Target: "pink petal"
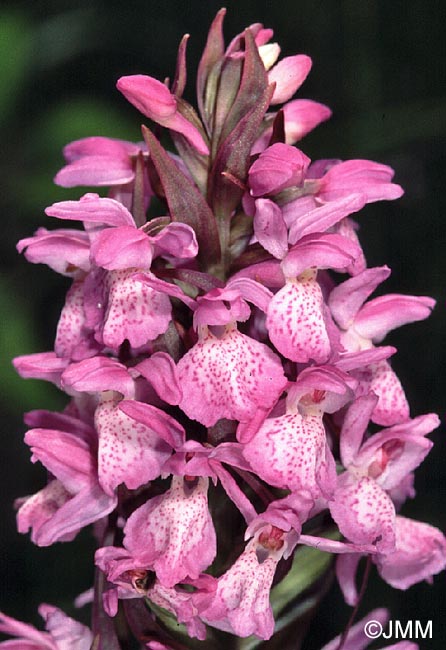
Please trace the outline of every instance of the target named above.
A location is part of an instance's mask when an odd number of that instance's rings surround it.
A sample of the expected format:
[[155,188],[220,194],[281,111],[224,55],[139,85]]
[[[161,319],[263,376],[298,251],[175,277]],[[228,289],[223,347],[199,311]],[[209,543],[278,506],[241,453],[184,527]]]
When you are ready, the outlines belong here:
[[301,199],[284,205],[282,209],[286,223],[291,224],[289,236],[289,242],[292,246],[305,236],[309,234],[326,232],[330,228],[348,215],[358,211],[365,205],[365,198],[363,194],[356,193],[314,208],[313,205],[307,213],[294,216],[292,208],[301,207],[296,205]]
[[237,484],[235,480],[229,472],[218,463],[213,463],[216,475],[217,475],[227,495],[236,506],[244,518],[247,524],[248,524],[256,517],[257,513],[251,502]]
[[396,521],[396,546],[394,552],[377,556],[376,561],[380,575],[386,582],[396,588],[405,590],[414,584],[426,580],[430,580],[432,576],[446,569],[446,539],[440,530],[425,523],[397,516]]
[[[268,28],[264,28],[262,24],[258,23],[250,26],[250,30],[251,29],[255,35],[255,42],[258,47],[260,47],[265,44],[273,37],[274,33],[272,29]],[[259,28],[256,34],[255,33],[257,27]]]
[[296,382],[289,384],[286,405],[288,412],[298,409],[301,414],[314,414],[333,413],[337,411],[353,398],[357,382],[347,374],[330,365],[306,368],[299,373]]
[[[15,636],[21,638],[16,642],[11,642],[17,645],[8,645],[3,641],[0,647],[5,648],[16,648],[16,650],[58,650],[54,641],[47,632],[41,632],[32,626],[17,620],[0,612],[0,632],[4,634]],[[25,645],[28,640],[30,643]]]
[[328,268],[342,271],[352,264],[360,254],[360,249],[356,243],[344,237],[334,234],[320,234],[316,233],[305,236],[295,245],[291,249],[281,264],[282,270],[286,278],[294,278],[311,268],[317,267],[324,270]]
[[80,270],[87,272],[90,268],[89,251],[89,242],[87,234],[81,231],[66,229],[58,229],[51,232],[43,228],[39,228],[33,236],[19,241],[17,245],[18,252],[25,250],[25,256],[28,261],[36,264],[41,263],[45,264],[58,273],[71,277]]
[[68,188],[79,186],[90,186],[97,187],[115,185],[124,185],[134,180],[135,175],[131,161],[128,156],[122,156],[117,157],[109,155],[91,155],[77,159],[63,167],[54,178],[54,183],[63,187]]
[[[266,44],[273,37],[274,33],[272,29],[264,27],[262,23],[255,23],[248,26],[248,28],[254,38],[255,44],[259,48]],[[225,56],[233,55],[240,52],[243,47],[243,42],[244,34],[242,33],[234,37],[229,44],[225,52]],[[226,14],[226,8],[220,13],[216,16],[221,19]],[[279,49],[278,56],[280,52],[280,46]]]
[[216,554],[216,537],[207,502],[208,479],[199,478],[196,486],[188,487],[187,481],[181,477],[173,477],[170,489],[165,493],[151,499],[134,511],[127,521],[124,531],[124,545],[135,558],[143,564],[153,569],[162,585],[172,587],[187,577],[195,579],[212,563]]
[[181,114],[178,112],[171,117],[166,118],[162,123],[161,120],[157,120],[159,124],[179,133],[183,135],[189,143],[191,145],[201,154],[206,156],[209,155],[209,148],[205,142],[199,130],[188,120]]
[[108,357],[98,356],[71,364],[64,372],[61,379],[62,386],[66,389],[70,389],[79,392],[99,393],[110,390],[116,391],[120,393],[124,396],[131,397],[134,395],[134,381],[127,368],[123,365],[115,360]]
[[41,379],[52,382],[58,386],[60,385],[60,378],[62,373],[69,363],[68,359],[59,358],[54,352],[43,352],[27,355],[23,355],[13,358],[13,364],[15,369],[22,378],[26,378]]
[[74,281],[66,295],[66,301],[61,313],[58,324],[57,329],[54,347],[57,356],[75,360],[75,361],[92,356],[98,352],[99,345],[93,340],[92,332],[86,326],[86,321],[84,309],[84,285],[83,281]]
[[175,131],[183,134],[192,145],[202,154],[208,154],[209,150],[198,129],[177,111],[177,103],[175,98],[164,84],[154,78],[144,75],[133,75],[120,78],[117,83],[118,90],[123,93],[127,100],[131,103],[142,113],[159,124]]
[[119,202],[110,198],[103,198],[94,193],[87,193],[77,201],[72,200],[59,202],[53,204],[44,211],[47,215],[66,220],[72,220],[111,226],[135,226],[134,220],[130,212]]
[[171,319],[171,303],[167,296],[133,279],[134,269],[122,271],[112,271],[107,275],[108,301],[102,329],[102,343],[116,351],[126,338],[132,347],[137,348],[156,338],[166,331]]
[[353,370],[350,374],[357,379],[359,383],[356,392],[358,397],[371,391],[375,393],[379,399],[372,416],[372,421],[383,426],[389,426],[407,421],[409,417],[409,406],[404,391],[398,378],[392,369],[388,361],[383,360],[379,362],[366,367],[362,369]]
[[339,369],[345,372],[349,372],[365,366],[368,366],[379,362],[384,359],[387,359],[397,352],[396,348],[389,346],[381,346],[379,347],[360,350],[356,352],[343,352],[341,357],[334,362],[334,365]]
[[243,322],[249,319],[250,313],[250,308],[241,296],[239,290],[224,288],[214,288],[203,296],[198,296],[197,301],[197,307],[194,314],[193,324],[195,329],[201,326],[212,325],[227,325],[236,321]]
[[338,582],[346,603],[352,607],[356,605],[358,598],[358,593],[356,585],[356,575],[359,563],[361,559],[362,555],[358,553],[352,553],[350,554],[343,554],[338,557],[336,561],[336,575]]
[[123,140],[99,136],[92,136],[73,141],[64,147],[63,152],[65,158],[69,163],[84,157],[90,157],[95,155],[106,156],[113,158],[125,156],[136,156],[141,149],[141,145]]
[[401,482],[393,488],[387,491],[394,504],[397,512],[400,511],[401,507],[406,501],[408,498],[412,499],[415,497],[416,493],[414,486],[414,474],[413,472],[406,475]]
[[[322,122],[330,118],[332,113],[328,107],[315,101],[303,99],[298,99],[286,103],[283,107],[285,122],[285,126],[286,144],[293,145]],[[265,131],[252,147],[251,154],[259,153],[263,151],[268,147],[272,133],[272,127]]]
[[[387,491],[395,487],[409,474],[420,465],[434,444],[422,435],[414,435],[410,433],[410,420],[406,432],[403,425],[395,426],[396,432],[392,428],[378,433],[369,438],[363,446],[355,459],[355,466],[363,468],[374,478],[381,487]],[[428,415],[416,419],[421,420],[426,419],[426,432],[430,432],[440,424],[437,417],[432,418]]]
[[292,145],[301,139],[322,122],[326,121],[331,117],[332,111],[326,106],[313,100],[299,99],[287,103],[283,107],[285,122],[286,143]]
[[25,414],[24,419],[25,423],[31,428],[39,428],[57,430],[72,434],[85,441],[93,447],[97,439],[96,433],[93,427],[74,416],[70,415],[66,412],[62,413],[43,410],[34,410]]
[[356,544],[375,544],[379,551],[392,551],[395,544],[395,509],[392,502],[388,496],[373,479],[363,476],[356,478],[347,472],[338,479],[338,486],[333,498],[329,503],[330,511],[341,532],[347,539]]
[[338,285],[331,291],[328,302],[332,314],[339,327],[346,330],[351,326],[362,305],[379,284],[389,277],[390,269],[386,266],[368,269]]
[[[262,528],[269,525],[287,532],[294,531],[296,543],[298,541],[303,523],[308,519],[314,504],[314,500],[309,492],[303,490],[293,492],[286,497],[272,501],[265,510],[251,521],[245,533],[245,539],[254,535]],[[294,544],[292,549],[288,548],[283,556],[286,560],[294,549]],[[291,535],[287,535],[287,540],[293,537]]]
[[348,266],[346,270],[350,275],[355,275],[363,271],[367,268],[367,264],[364,252],[362,249],[357,233],[358,227],[355,221],[349,217],[345,217],[334,226],[334,231],[338,234],[354,242],[358,247],[359,251],[354,263]]
[[130,75],[121,77],[116,84],[118,89],[126,98],[131,103],[142,113],[151,119],[158,122],[174,115],[177,110],[177,106],[175,98],[170,92],[166,85],[159,81],[147,75]]
[[355,544],[310,535],[302,534],[299,539],[300,543],[316,548],[325,552],[334,553],[348,556],[352,554],[361,553],[376,553],[376,549],[375,545],[369,544]]
[[361,397],[358,397],[350,406],[345,415],[340,434],[340,454],[343,465],[346,467],[352,463],[356,457],[373,411],[377,404],[378,398],[374,393],[369,393]]
[[312,64],[312,60],[306,54],[286,57],[277,63],[268,73],[268,83],[276,83],[276,87],[271,101],[271,105],[282,103],[288,101],[295,93],[305,80],[310,71]]
[[122,226],[118,227],[105,229],[98,233],[91,245],[91,259],[98,266],[108,270],[123,270],[133,267],[145,267],[150,268],[152,261],[152,257],[153,247],[147,235],[133,226]]
[[288,251],[288,232],[280,208],[272,201],[268,199],[257,199],[255,202],[254,231],[258,241],[269,253],[278,259],[283,259]]
[[[68,492],[59,480],[53,480],[44,488],[35,494],[29,497],[25,497],[16,502],[19,506],[17,514],[17,528],[19,533],[27,533],[31,528],[31,539],[35,544],[40,545],[40,532],[47,522],[50,521],[57,511],[72,498],[72,494]],[[72,540],[79,530],[74,530],[66,541]]]
[[426,319],[430,314],[435,304],[435,300],[429,297],[407,296],[396,294],[391,294],[379,297],[365,304],[356,315],[354,327],[360,336],[372,340],[376,343],[381,342],[388,332],[405,324]]
[[[383,436],[376,434],[381,439],[375,443],[382,443],[376,451],[375,457],[371,462],[369,466],[369,474],[374,477],[378,484],[387,491],[389,491],[398,486],[405,478],[409,474],[421,464],[433,446],[432,442],[423,437],[400,434],[396,439],[392,434]],[[357,460],[358,464],[365,461],[365,455],[360,454]]]
[[322,206],[312,194],[303,194],[295,199],[284,203],[281,206],[283,216],[289,229],[303,217],[306,221],[307,215],[311,214],[314,216],[316,209],[320,209]]
[[166,402],[173,405],[179,404],[182,398],[182,390],[178,379],[176,366],[172,358],[169,354],[162,352],[156,352],[135,366],[135,368],[153,387],[160,398]]
[[116,508],[117,500],[116,496],[107,496],[98,484],[93,484],[90,488],[84,489],[55,511],[51,518],[42,525],[35,536],[35,543],[41,546],[48,546],[58,541],[71,541],[80,529],[105,517]]
[[393,169],[385,165],[366,160],[349,160],[333,166],[323,177],[319,194],[320,198],[326,202],[357,190],[367,196],[367,202],[396,199],[402,196],[403,192],[402,188],[398,185],[391,183],[394,173]]
[[192,419],[197,420],[206,426],[213,426],[220,418],[225,418],[246,421],[252,419],[258,410],[267,411],[277,400],[287,382],[279,358],[265,345],[233,329],[229,329],[220,340],[209,333],[181,358],[177,366],[179,379],[183,388],[183,397],[180,407]]
[[268,483],[282,489],[297,490],[307,490],[315,498],[321,494],[330,497],[336,485],[336,476],[335,463],[327,444],[325,430],[320,416],[303,416],[298,413],[290,413],[277,418],[267,419],[252,440],[243,446],[243,454],[250,464],[255,473]]
[[[193,602],[193,598],[202,595],[198,589],[194,594],[175,588],[167,588],[157,581],[154,586],[147,591],[147,595],[148,599],[160,607],[174,614],[180,623],[184,623],[186,627],[188,635],[193,638],[197,638],[201,640],[206,640],[206,630],[205,626],[198,616],[199,611]],[[204,594],[205,603],[208,599],[208,594]],[[205,577],[211,578],[209,575]]]
[[138,282],[140,282],[156,291],[179,299],[192,309],[195,309],[197,305],[196,301],[185,294],[180,287],[175,284],[168,282],[157,277],[153,273],[147,272],[139,272],[132,275],[132,279]]
[[98,465],[99,481],[104,490],[107,494],[112,495],[116,487],[123,482],[130,489],[135,489],[149,481],[153,480],[160,475],[162,466],[170,455],[171,449],[169,445],[161,439],[154,430],[130,418],[110,400],[99,405],[95,414],[95,424],[99,437]]
[[273,294],[264,285],[259,282],[247,277],[233,277],[227,282],[226,289],[236,289],[244,299],[253,304],[260,310],[265,313]]
[[240,278],[249,278],[261,282],[268,287],[281,288],[285,282],[285,278],[282,271],[278,260],[271,260],[250,265],[233,276],[233,278],[239,279]]
[[179,448],[183,446],[185,442],[185,432],[183,427],[172,417],[163,411],[151,405],[134,400],[122,400],[118,406],[119,410],[123,412],[133,420],[151,429],[171,447],[175,448]]
[[390,428],[385,430],[385,434],[391,434],[397,437],[401,434],[408,434],[412,436],[424,436],[430,433],[440,425],[440,420],[437,414],[433,413],[428,413],[430,414],[422,415],[417,417],[395,425]]
[[67,616],[59,609],[49,605],[43,604],[39,606],[39,614],[45,619],[45,627],[55,641],[57,646],[61,650],[66,647],[68,650],[90,650],[93,640],[93,635],[89,628],[73,619]]
[[86,442],[72,434],[57,430],[37,429],[28,430],[25,436],[25,443],[31,448],[32,456],[32,462],[40,461],[63,485],[68,492],[75,494],[96,480],[96,463]]
[[209,606],[200,613],[200,617],[208,624],[241,637],[246,637],[254,634],[265,640],[270,638],[274,631],[274,620],[269,600],[269,594],[277,563],[277,559],[269,556],[260,564],[256,554],[256,543],[253,539],[247,546],[245,550],[226,573],[219,578],[216,592]]
[[324,315],[325,307],[321,289],[316,280],[310,278],[294,281],[288,280],[283,288],[278,291],[271,300],[267,314],[266,325],[270,339],[279,352],[289,359],[304,363],[312,359],[317,363],[324,363],[329,358],[331,351],[331,345]]
[[97,566],[105,573],[109,581],[121,587],[134,591],[135,587],[132,583],[131,573],[134,571],[145,570],[143,566],[123,548],[112,546],[106,546],[96,550],[94,559]]
[[[198,245],[195,233],[192,227],[187,224],[175,222],[168,225],[157,235],[149,238],[155,249],[155,256],[167,254],[179,259],[189,259],[195,257],[198,252]],[[137,266],[144,266],[142,263]]]
[[263,196],[272,193],[276,193],[283,189],[294,185],[298,186],[302,184],[305,176],[305,173],[310,163],[310,159],[302,152],[298,149],[289,145],[282,143],[275,143],[260,154],[259,158],[251,165],[248,174],[248,181],[252,196],[257,197]]

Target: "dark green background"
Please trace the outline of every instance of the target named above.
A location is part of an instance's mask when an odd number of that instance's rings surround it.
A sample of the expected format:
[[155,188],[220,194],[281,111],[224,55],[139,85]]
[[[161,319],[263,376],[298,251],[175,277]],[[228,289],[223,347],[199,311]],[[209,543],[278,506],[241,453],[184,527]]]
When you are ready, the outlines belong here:
[[[42,601],[58,604],[73,614],[72,598],[90,585],[93,544],[85,531],[75,543],[40,550],[15,532],[12,499],[35,491],[44,484],[44,470],[29,465],[29,453],[22,442],[21,412],[34,408],[59,408],[64,398],[42,382],[19,380],[10,367],[11,356],[50,349],[67,282],[44,267],[30,265],[14,251],[17,239],[30,235],[39,225],[54,226],[42,211],[54,201],[79,196],[81,191],[56,188],[51,179],[62,164],[61,147],[71,140],[90,135],[104,135],[138,140],[141,117],[115,89],[116,79],[123,74],[146,73],[161,79],[173,74],[177,45],[183,33],[190,32],[188,97],[192,102],[194,72],[209,23],[221,5],[217,2],[177,2],[81,0],[3,2],[0,11],[0,82],[2,273],[0,280],[1,346],[2,472],[1,609],[22,619],[37,621],[36,606]],[[439,301],[430,321],[411,325],[387,337],[400,350],[393,363],[402,380],[411,403],[413,416],[430,410],[445,416],[446,348],[442,340],[445,329],[445,182],[446,94],[444,84],[444,3],[418,0],[340,0],[276,2],[241,0],[229,3],[225,29],[228,40],[248,24],[259,21],[273,28],[284,54],[305,53],[313,57],[314,69],[297,96],[319,100],[332,108],[335,116],[303,141],[302,148],[309,157],[369,158],[390,164],[407,193],[400,201],[369,206],[359,216],[362,240],[370,266],[387,263],[394,271],[382,291],[432,295]],[[422,583],[403,594],[372,578],[362,612],[376,605],[390,606],[393,619],[433,619],[434,640],[421,642],[421,648],[441,648],[446,637],[444,573],[435,579],[434,588]],[[417,498],[405,506],[404,513],[446,528],[444,426],[432,435],[436,446],[416,476]],[[305,649],[315,650],[341,628],[349,615],[336,586],[318,615]]]

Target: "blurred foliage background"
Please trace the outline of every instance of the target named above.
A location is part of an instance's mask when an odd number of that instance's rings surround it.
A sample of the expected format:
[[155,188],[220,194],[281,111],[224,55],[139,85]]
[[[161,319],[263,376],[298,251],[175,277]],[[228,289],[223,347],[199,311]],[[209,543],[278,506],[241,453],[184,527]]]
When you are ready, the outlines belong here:
[[[143,72],[161,79],[174,73],[177,43],[185,32],[191,33],[188,55],[190,77],[186,97],[193,102],[194,73],[209,25],[221,3],[214,0],[126,0],[19,0],[2,2],[0,12],[0,87],[2,256],[0,281],[2,450],[1,609],[21,619],[37,622],[36,606],[43,600],[64,607],[71,615],[87,617],[73,609],[73,598],[91,585],[93,544],[87,531],[74,543],[40,550],[16,532],[12,504],[16,497],[32,493],[44,485],[44,469],[29,464],[29,452],[23,444],[22,412],[34,408],[61,408],[65,398],[45,383],[17,378],[9,360],[16,355],[51,349],[67,282],[46,268],[30,265],[17,255],[14,244],[40,226],[54,227],[42,212],[53,201],[79,197],[84,190],[65,190],[52,184],[52,178],[62,164],[61,148],[69,141],[92,134],[138,140],[141,117],[114,88],[118,76]],[[372,204],[360,213],[361,238],[370,266],[388,264],[393,272],[382,291],[432,295],[439,301],[430,321],[407,326],[387,338],[400,350],[393,363],[402,380],[415,415],[434,410],[444,417],[446,376],[445,315],[446,230],[443,221],[445,193],[446,90],[444,86],[444,3],[424,0],[292,0],[279,3],[266,0],[227,1],[226,40],[254,21],[273,27],[283,55],[306,53],[313,58],[313,71],[298,95],[327,103],[335,115],[301,143],[309,157],[369,158],[392,165],[407,194],[399,202]],[[393,619],[433,621],[434,638],[424,647],[441,648],[446,637],[444,574],[435,579],[434,586],[418,585],[402,595],[372,576],[361,613],[379,605],[390,607]],[[433,434],[434,450],[416,474],[417,499],[405,505],[403,513],[446,529],[446,459],[443,427]],[[338,588],[334,585],[312,626],[306,649],[315,650],[343,627],[350,611],[343,604]]]

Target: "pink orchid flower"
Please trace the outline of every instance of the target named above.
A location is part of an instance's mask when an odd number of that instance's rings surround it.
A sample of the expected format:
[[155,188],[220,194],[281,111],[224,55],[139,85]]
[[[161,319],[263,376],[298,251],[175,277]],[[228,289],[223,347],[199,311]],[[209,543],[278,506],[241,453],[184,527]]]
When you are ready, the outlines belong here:
[[[98,438],[98,480],[104,491],[111,496],[122,482],[130,489],[134,489],[160,476],[163,464],[169,457],[173,447],[180,445],[184,439],[184,430],[176,420],[160,409],[154,406],[123,397],[134,398],[137,387],[135,379],[139,372],[133,368],[131,373],[121,364],[106,357],[97,357],[93,360],[88,359],[69,366],[62,376],[62,382],[66,390],[98,394],[98,401],[94,414],[94,423]],[[136,421],[126,413],[126,406],[130,409],[135,408],[143,411],[150,416],[147,425]],[[159,381],[154,379],[155,386],[160,387]]]
[[[391,551],[379,553],[372,555],[372,561],[377,565],[378,571],[383,580],[395,588],[405,590],[415,584],[424,580],[431,583],[433,576],[445,569],[446,565],[446,538],[440,530],[428,524],[410,519],[397,515],[395,519],[395,545]],[[358,599],[355,578],[359,562],[363,554],[353,554],[340,556],[337,561],[336,570],[337,578],[347,604],[354,606]]]
[[52,414],[45,411],[36,411],[26,415],[26,422],[33,427],[25,436],[25,441],[31,448],[33,462],[40,461],[51,473],[54,477],[44,489],[29,497],[23,497],[17,501],[18,510],[17,519],[19,533],[24,533],[31,529],[33,542],[40,546],[47,546],[57,541],[68,541],[74,538],[81,528],[106,516],[116,507],[117,497],[104,491],[99,483],[96,453],[97,445],[96,433],[92,428],[75,418],[58,414]]
[[331,496],[335,488],[336,482],[335,462],[327,442],[325,428],[322,420],[324,412],[334,412],[354,396],[351,386],[355,386],[347,375],[327,366],[315,369],[309,368],[301,372],[296,382],[289,389],[286,404],[286,413],[282,416],[266,419],[253,438],[244,445],[243,454],[255,473],[268,483],[284,489],[306,491],[316,498],[322,494],[327,497]]
[[[271,526],[267,526],[258,531],[235,562],[218,580],[216,590],[209,604],[200,613],[201,620],[214,627],[244,637],[254,634],[259,637],[266,640],[270,638],[274,631],[274,620],[269,599],[269,594],[277,565],[287,548],[285,532]],[[194,602],[199,602],[200,595],[194,597]]]
[[[329,296],[328,303],[332,314],[341,331],[341,342],[347,352],[352,353],[373,348],[375,343],[380,343],[389,331],[404,324],[421,320],[428,317],[435,304],[432,298],[421,296],[406,296],[398,294],[385,295],[366,302],[367,298],[391,272],[386,266],[366,270],[335,287]],[[359,380],[358,395],[365,394],[371,390],[380,398],[372,414],[372,420],[378,424],[390,425],[407,420],[409,416],[409,407],[400,381],[385,359],[377,363],[353,372],[354,376]]]
[[216,556],[216,536],[207,501],[208,478],[188,478],[173,476],[169,490],[159,496],[149,499],[146,503],[135,510],[129,518],[124,528],[124,546],[139,564],[155,572],[159,581],[163,586],[172,587],[186,578],[197,579],[201,572],[207,569]]
[[395,507],[387,492],[400,484],[402,480],[420,464],[432,447],[432,443],[424,437],[440,424],[436,415],[428,414],[384,430],[370,437],[361,445],[362,439],[369,420],[378,398],[372,393],[366,396],[358,398],[350,407],[344,420],[340,438],[340,455],[346,471],[338,476],[336,489],[329,503],[330,511],[344,536],[354,543],[375,543],[379,552],[391,552],[395,546]]
[[[251,313],[246,301],[250,301],[264,312],[272,294],[261,284],[245,278],[231,280],[224,289],[216,289],[197,299],[194,315],[194,323],[198,331],[198,342],[182,357],[177,365],[178,377],[183,389],[183,396],[180,406],[187,415],[207,426],[212,426],[220,419],[225,418],[247,423],[260,413],[266,413],[276,402],[286,384],[280,360],[267,346],[237,330],[236,321],[245,321]],[[213,325],[221,330],[213,329]]]

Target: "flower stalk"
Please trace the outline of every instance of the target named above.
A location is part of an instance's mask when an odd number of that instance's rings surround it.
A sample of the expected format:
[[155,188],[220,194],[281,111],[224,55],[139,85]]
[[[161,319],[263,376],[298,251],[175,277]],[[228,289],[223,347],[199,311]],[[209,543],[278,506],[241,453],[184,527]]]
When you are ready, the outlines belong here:
[[[13,362],[20,375],[53,381],[68,397],[64,412],[34,411],[25,416],[32,459],[47,468],[51,480],[37,494],[17,500],[17,528],[40,546],[73,541],[81,529],[94,523],[96,580],[82,602],[92,601],[91,631],[48,605],[41,605],[47,631],[41,633],[2,614],[0,629],[37,648],[94,650],[119,650],[133,637],[146,650],[183,650],[187,648],[257,648],[263,641],[303,649],[307,624],[334,574],[353,613],[345,632],[324,648],[364,648],[368,641],[353,622],[372,564],[389,584],[400,590],[433,576],[446,568],[446,539],[439,529],[401,516],[403,502],[414,496],[413,475],[433,445],[426,436],[440,424],[436,414],[412,416],[403,388],[389,361],[396,349],[381,343],[393,328],[428,317],[436,302],[427,296],[371,295],[390,274],[388,267],[368,268],[353,216],[368,202],[397,199],[403,193],[388,166],[365,160],[312,160],[295,144],[331,114],[329,108],[308,99],[292,99],[311,69],[311,59],[302,54],[281,59],[271,30],[254,23],[225,46],[222,9],[212,23],[197,74],[197,109],[185,101],[187,34],[180,43],[172,85],[144,75],[122,77],[117,89],[175,145],[167,150],[150,126],[142,125],[143,142],[136,143],[92,136],[66,145],[65,164],[54,180],[64,187],[108,188],[105,196],[89,191],[78,201],[55,202],[45,213],[64,222],[60,229],[41,228],[17,245],[30,263],[43,263],[72,280],[58,324],[53,351],[17,357]],[[361,557],[367,557],[366,572],[359,595],[354,580]],[[155,196],[165,213],[153,218],[151,207]]]

